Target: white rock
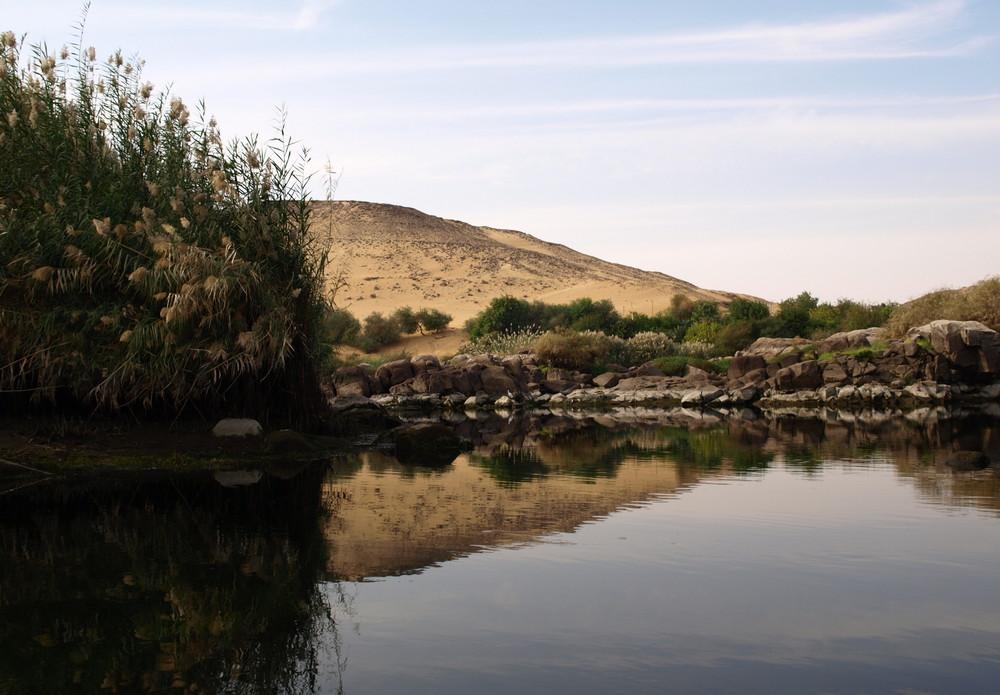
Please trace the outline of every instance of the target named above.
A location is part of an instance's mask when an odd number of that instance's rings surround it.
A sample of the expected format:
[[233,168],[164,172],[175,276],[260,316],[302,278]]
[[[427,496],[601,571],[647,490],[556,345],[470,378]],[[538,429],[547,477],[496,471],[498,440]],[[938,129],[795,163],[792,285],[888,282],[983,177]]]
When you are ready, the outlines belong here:
[[217,437],[256,437],[263,435],[263,429],[259,422],[254,419],[246,418],[226,418],[219,421],[212,430],[212,434]]

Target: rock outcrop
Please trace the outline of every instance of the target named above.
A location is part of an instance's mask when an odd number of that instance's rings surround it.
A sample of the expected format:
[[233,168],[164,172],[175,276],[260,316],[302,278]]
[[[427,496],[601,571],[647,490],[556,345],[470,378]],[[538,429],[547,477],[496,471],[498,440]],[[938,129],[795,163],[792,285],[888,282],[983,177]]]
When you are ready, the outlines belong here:
[[455,408],[487,406],[513,408],[531,404],[571,407],[636,403],[693,407],[743,407],[751,403],[764,407],[784,407],[797,404],[858,405],[884,407],[892,405],[915,406],[958,399],[996,401],[1000,396],[1000,334],[976,322],[937,321],[911,330],[906,340],[886,339],[883,329],[876,328],[840,333],[812,345],[801,340],[761,339],[731,359],[725,376],[689,367],[683,377],[666,376],[651,363],[627,368],[617,367],[597,376],[538,364],[533,355],[461,355],[443,362],[431,355],[421,355],[375,367],[364,365],[340,368],[334,375],[337,396],[370,396],[382,404]]

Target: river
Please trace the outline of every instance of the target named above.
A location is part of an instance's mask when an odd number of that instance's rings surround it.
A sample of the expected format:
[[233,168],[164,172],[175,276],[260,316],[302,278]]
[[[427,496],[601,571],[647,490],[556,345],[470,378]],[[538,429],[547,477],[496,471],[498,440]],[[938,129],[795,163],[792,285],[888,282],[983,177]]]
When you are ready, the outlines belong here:
[[139,471],[39,480],[0,480],[0,693],[510,693],[962,694],[995,692],[1000,670],[1000,477],[995,470],[956,470],[944,463],[954,451],[978,451],[1000,460],[1000,424],[994,418],[943,414],[934,417],[708,418],[648,411],[622,419],[602,414],[527,418],[487,416],[455,424],[476,446],[444,468],[409,467],[374,451],[265,472],[232,473]]

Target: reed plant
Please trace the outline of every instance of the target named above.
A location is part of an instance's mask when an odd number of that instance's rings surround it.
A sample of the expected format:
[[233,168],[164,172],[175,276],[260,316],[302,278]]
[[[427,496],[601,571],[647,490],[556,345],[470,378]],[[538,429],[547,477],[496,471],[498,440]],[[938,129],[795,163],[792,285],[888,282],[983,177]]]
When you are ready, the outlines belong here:
[[323,277],[328,241],[309,233],[307,154],[285,134],[283,112],[279,112],[273,137],[261,144],[256,136],[224,143],[215,119],[206,117],[203,103],[193,113],[181,99],[142,80],[142,62],[116,53],[102,62],[79,42],[53,56],[44,44],[29,46],[9,30],[0,37],[0,396],[8,404],[26,401],[64,406],[178,413],[188,409],[296,421],[314,420],[323,405],[313,366],[320,348],[316,330],[325,308]]

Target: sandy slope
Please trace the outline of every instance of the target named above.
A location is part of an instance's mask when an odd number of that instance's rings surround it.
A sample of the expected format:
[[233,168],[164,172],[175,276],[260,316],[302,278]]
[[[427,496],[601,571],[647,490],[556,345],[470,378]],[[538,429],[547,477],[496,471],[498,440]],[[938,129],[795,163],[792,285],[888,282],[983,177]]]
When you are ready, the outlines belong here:
[[704,289],[670,276],[606,262],[561,245],[544,242],[522,232],[493,229],[435,217],[410,208],[364,202],[336,201],[316,203],[312,225],[317,232],[329,235],[331,243],[330,277],[340,275],[346,283],[336,294],[336,303],[361,319],[375,311],[387,314],[402,306],[436,308],[453,316],[453,327],[482,311],[496,296],[506,295],[561,304],[579,298],[610,299],[620,312],[654,313],[669,306],[673,294],[724,302],[741,295]]

